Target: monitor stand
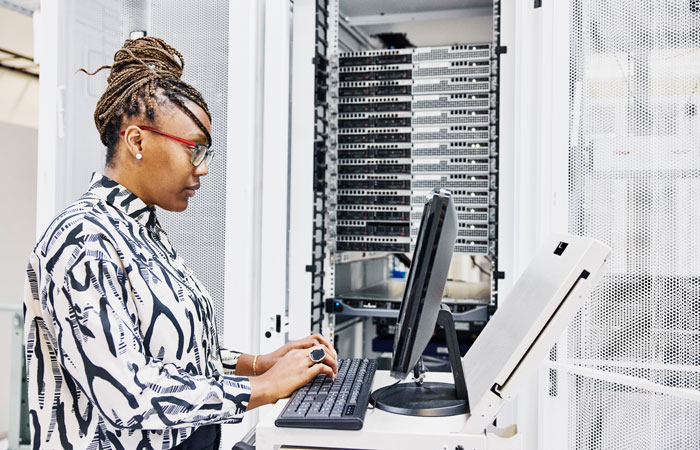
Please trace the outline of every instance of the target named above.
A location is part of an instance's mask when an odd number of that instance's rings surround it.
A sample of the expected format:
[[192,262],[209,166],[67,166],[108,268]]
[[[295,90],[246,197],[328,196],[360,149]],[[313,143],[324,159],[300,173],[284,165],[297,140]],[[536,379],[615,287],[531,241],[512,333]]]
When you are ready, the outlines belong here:
[[464,414],[469,412],[469,406],[468,397],[454,321],[450,311],[441,308],[438,314],[437,323],[445,332],[450,363],[454,379],[454,384],[433,382],[423,382],[424,370],[421,358],[414,369],[415,382],[396,384],[381,388],[373,392],[371,396],[371,402],[378,408],[392,413],[416,416],[437,417]]

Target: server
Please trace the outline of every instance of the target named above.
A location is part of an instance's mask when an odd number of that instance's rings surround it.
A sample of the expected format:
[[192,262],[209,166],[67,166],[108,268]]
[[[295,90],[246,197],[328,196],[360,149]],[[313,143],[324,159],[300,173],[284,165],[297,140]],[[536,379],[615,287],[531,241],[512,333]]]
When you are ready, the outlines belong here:
[[496,96],[493,92],[495,65],[490,44],[452,46],[342,53],[331,63],[331,134],[330,151],[337,164],[336,179],[331,184],[332,201],[330,210],[331,238],[338,252],[352,251],[411,252],[414,248],[423,205],[434,188],[440,187],[452,190],[458,215],[458,236],[455,253],[478,255],[495,255],[497,145],[494,140]]

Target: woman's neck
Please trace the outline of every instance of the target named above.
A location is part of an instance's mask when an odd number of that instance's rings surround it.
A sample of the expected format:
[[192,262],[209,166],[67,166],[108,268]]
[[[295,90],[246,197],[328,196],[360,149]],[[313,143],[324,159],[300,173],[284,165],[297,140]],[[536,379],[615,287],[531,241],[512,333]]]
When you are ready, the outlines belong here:
[[155,206],[152,202],[147,201],[140,188],[137,180],[127,174],[128,171],[121,170],[117,167],[111,165],[107,165],[104,170],[103,174],[126,188],[132,193],[138,197],[149,207]]

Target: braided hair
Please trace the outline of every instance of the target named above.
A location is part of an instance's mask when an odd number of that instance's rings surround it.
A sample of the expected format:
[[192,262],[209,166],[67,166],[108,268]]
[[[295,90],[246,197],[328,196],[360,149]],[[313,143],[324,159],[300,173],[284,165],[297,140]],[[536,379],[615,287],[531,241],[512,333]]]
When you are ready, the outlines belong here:
[[201,107],[211,120],[209,109],[201,94],[194,88],[180,79],[184,66],[184,60],[181,53],[161,39],[153,37],[144,37],[133,40],[128,39],[114,55],[114,62],[112,66],[105,65],[91,73],[83,69],[79,70],[89,75],[93,75],[106,68],[110,69],[107,88],[97,103],[94,115],[94,120],[102,142],[107,147],[106,162],[107,167],[113,162],[124,116],[131,117],[144,113],[152,123],[155,119],[155,113],[157,106],[169,101],[176,105],[192,119],[206,136],[208,145],[212,145],[210,133],[197,117],[186,105],[184,99],[189,100]]

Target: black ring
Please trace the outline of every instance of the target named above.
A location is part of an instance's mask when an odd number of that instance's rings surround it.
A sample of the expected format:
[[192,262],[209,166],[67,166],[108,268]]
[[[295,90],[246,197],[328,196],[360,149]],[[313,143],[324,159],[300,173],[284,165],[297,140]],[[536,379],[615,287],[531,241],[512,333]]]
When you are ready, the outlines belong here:
[[324,349],[315,349],[310,351],[309,356],[311,360],[315,363],[317,363],[321,362],[325,358],[326,354]]

